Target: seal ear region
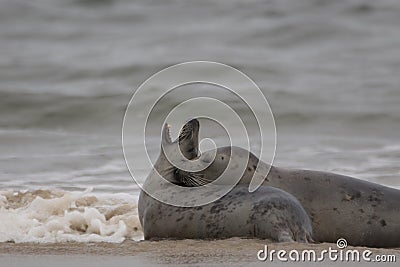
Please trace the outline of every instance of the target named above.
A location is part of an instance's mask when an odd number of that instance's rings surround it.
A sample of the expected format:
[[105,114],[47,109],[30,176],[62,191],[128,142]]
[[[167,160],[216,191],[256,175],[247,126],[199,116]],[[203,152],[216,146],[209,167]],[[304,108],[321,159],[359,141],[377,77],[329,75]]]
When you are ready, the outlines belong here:
[[162,132],[162,144],[164,145],[171,144],[172,142],[170,134],[170,126],[166,123],[165,122]]

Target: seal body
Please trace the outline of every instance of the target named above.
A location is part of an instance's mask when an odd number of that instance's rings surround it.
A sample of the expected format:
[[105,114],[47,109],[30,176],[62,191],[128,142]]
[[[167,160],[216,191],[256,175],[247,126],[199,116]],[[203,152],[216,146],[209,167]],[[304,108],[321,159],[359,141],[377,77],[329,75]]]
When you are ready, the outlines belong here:
[[264,184],[275,186],[293,194],[302,204],[312,219],[316,240],[327,242],[334,242],[339,238],[345,238],[350,245],[377,247],[400,247],[400,190],[391,188],[374,183],[346,176],[331,173],[307,170],[294,170],[272,167]]
[[[297,199],[282,190],[268,186],[262,186],[250,194],[246,185],[237,185],[226,195],[214,202],[201,206],[190,206],[190,199],[212,194],[225,185],[219,185],[197,196],[193,196],[189,190],[181,190],[177,195],[176,185],[186,187],[199,185],[193,181],[197,177],[181,179],[185,177],[179,175],[179,171],[168,159],[175,159],[180,153],[190,160],[196,157],[198,152],[196,145],[198,140],[194,141],[198,134],[198,123],[195,119],[185,124],[177,141],[172,142],[169,136],[168,126],[163,128],[161,153],[151,172],[147,178],[143,187],[146,191],[141,190],[138,205],[139,219],[143,229],[145,239],[172,238],[210,239],[236,237],[247,237],[266,238],[278,241],[294,241],[305,242],[312,241],[312,226],[309,217]],[[189,203],[183,203],[184,207],[180,207],[167,204],[168,200],[179,197]],[[146,193],[150,191],[165,197],[166,203],[156,199]]]
[[[376,247],[400,247],[400,190],[346,176],[331,173],[307,170],[299,170],[271,167],[246,150],[238,147],[223,147],[213,151],[205,152],[202,156],[205,160],[204,164],[208,163],[210,155],[215,155],[215,160],[205,169],[190,176],[194,177],[198,176],[216,182],[218,177],[226,167],[229,160],[234,164],[237,160],[247,160],[247,166],[244,173],[240,170],[236,170],[241,177],[239,184],[249,184],[254,175],[265,179],[262,185],[276,187],[289,193],[298,199],[312,220],[315,241],[326,242],[335,242],[340,238],[344,238],[352,245]],[[180,171],[178,175],[186,176],[185,172]]]
[[[246,185],[238,185],[227,194],[218,200],[206,205],[195,207],[178,207],[165,204],[154,199],[142,191],[139,200],[139,216],[143,229],[145,239],[163,238],[192,239],[214,239],[236,237],[252,237],[272,240],[282,242],[307,242],[312,240],[312,228],[310,219],[301,205],[293,196],[279,189],[263,185],[254,192],[250,193]],[[164,193],[170,193],[168,189]]]

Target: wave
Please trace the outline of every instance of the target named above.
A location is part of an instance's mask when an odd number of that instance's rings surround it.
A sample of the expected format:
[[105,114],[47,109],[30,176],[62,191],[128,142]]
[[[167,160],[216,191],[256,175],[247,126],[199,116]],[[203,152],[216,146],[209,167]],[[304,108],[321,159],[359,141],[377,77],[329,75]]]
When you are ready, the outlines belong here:
[[137,213],[137,201],[134,197],[127,194],[93,194],[90,188],[83,192],[73,192],[58,190],[41,189],[33,191],[0,191],[0,242],[13,242],[18,243],[29,242],[46,243],[69,242],[104,242],[119,243],[127,239],[137,240],[142,239],[142,233]]
[[[121,129],[123,116],[126,108],[128,104],[129,94],[99,95],[87,97],[70,96],[54,94],[24,94],[0,92],[0,111],[3,115],[0,119],[0,127],[5,128],[11,127],[18,129],[30,128],[53,129],[66,129],[86,132],[100,129],[105,132],[115,132],[115,129]],[[400,123],[400,117],[396,107],[388,106],[385,110],[377,111],[370,109],[355,111],[349,110],[346,106],[339,110],[330,110],[318,108],[324,103],[319,100],[312,104],[316,107],[312,109],[304,109],[300,112],[293,109],[297,106],[289,101],[286,103],[282,102],[275,109],[273,103],[272,104],[274,115],[278,123],[289,124],[310,123],[324,121],[338,121],[347,122],[351,124],[381,122]],[[179,103],[178,99],[172,98],[166,98],[161,104],[158,115],[163,114]],[[244,112],[244,107],[242,107],[236,102],[228,102],[228,104],[240,112]],[[301,110],[300,106],[297,110]]]
[[330,113],[318,112],[317,110],[314,112],[291,112],[275,113],[275,118],[277,123],[290,125],[294,124],[311,123],[319,123],[324,121],[328,122],[339,121],[343,123],[347,123],[352,126],[359,124],[372,124],[375,122],[383,123],[387,122],[398,123],[400,122],[400,117],[398,114],[377,112],[378,113],[370,112],[358,113],[354,112]]

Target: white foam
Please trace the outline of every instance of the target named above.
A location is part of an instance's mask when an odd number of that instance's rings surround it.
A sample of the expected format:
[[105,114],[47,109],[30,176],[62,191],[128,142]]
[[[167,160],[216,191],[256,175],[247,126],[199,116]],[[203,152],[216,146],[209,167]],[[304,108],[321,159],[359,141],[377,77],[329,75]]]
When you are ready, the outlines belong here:
[[97,195],[88,190],[84,192],[71,192],[56,190],[40,190],[24,192],[10,191],[0,191],[0,242],[39,242],[43,243],[52,242],[108,242],[119,243],[128,238],[136,240],[143,238],[137,214],[137,197],[126,194],[117,194]]

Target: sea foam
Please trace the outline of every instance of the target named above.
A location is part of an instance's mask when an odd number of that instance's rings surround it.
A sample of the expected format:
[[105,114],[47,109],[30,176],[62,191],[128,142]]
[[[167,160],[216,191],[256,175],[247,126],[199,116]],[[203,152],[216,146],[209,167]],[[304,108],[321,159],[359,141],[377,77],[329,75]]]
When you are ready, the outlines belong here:
[[13,191],[0,191],[0,242],[37,242],[44,243],[67,242],[73,241],[78,242],[107,242],[118,243],[128,239],[138,240],[142,238],[142,232],[137,213],[137,199],[133,196],[126,194],[95,194],[89,189],[84,192],[72,192],[57,190]]

